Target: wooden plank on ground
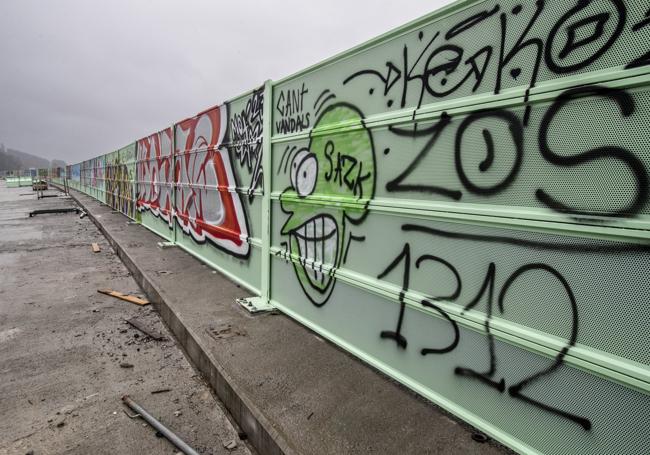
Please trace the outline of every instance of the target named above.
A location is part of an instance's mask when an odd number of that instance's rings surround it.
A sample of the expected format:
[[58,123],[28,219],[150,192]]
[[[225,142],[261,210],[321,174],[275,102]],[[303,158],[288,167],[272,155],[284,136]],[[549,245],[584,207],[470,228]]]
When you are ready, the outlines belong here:
[[101,251],[100,247],[99,247],[98,243],[93,243],[91,244],[92,248],[92,251],[95,253],[97,253]]
[[107,295],[126,301],[132,303],[139,305],[146,305],[150,303],[148,300],[139,298],[128,294],[124,294],[120,292],[109,289],[98,289],[98,292]]

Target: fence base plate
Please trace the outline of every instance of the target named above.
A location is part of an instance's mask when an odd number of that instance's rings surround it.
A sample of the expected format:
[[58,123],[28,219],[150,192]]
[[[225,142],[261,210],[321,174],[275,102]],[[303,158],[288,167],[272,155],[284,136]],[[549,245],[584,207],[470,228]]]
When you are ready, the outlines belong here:
[[273,306],[260,297],[251,297],[247,298],[240,298],[235,301],[242,306],[246,310],[253,314],[263,312],[271,311],[275,309]]

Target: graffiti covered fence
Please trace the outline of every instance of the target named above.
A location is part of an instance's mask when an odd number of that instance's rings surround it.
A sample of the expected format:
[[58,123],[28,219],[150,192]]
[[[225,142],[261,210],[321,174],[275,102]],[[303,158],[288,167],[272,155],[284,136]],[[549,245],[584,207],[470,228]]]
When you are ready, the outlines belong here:
[[136,205],[142,224],[168,240],[173,240],[173,214],[172,210],[173,200],[173,156],[172,127],[142,139],[137,142],[136,173]]
[[114,152],[107,154],[103,157],[105,169],[105,203],[120,212],[133,219],[136,219],[135,200],[136,195],[135,190],[136,186],[135,181],[136,145],[133,143]]
[[648,309],[650,254],[650,13],[642,2],[615,0],[558,2],[460,1],[340,55],[179,122],[124,149],[66,168],[69,184],[102,200],[236,280],[267,302],[451,412],[522,453],[645,453],[648,443],[647,428],[650,411],[650,358]]

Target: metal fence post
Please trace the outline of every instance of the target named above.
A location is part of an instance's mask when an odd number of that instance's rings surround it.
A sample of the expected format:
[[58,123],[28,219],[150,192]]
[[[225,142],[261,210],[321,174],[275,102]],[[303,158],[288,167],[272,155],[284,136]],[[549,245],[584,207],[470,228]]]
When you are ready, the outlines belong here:
[[262,182],[261,235],[261,280],[259,292],[261,295],[237,300],[242,305],[251,312],[268,311],[274,308],[270,305],[271,293],[271,225],[272,221],[271,212],[272,168],[271,150],[272,120],[272,80],[267,80],[264,84],[262,127]]
[[171,196],[172,198],[171,211],[170,215],[172,224],[172,231],[171,242],[175,244],[177,241],[177,230],[175,214],[176,200],[176,155],[176,138],[175,129],[176,125],[173,123],[171,126],[171,149],[172,177],[171,187],[172,192]]
[[[132,156],[133,162],[133,176],[131,196],[132,214],[132,219],[137,223],[141,223],[138,219],[137,200],[138,188],[137,168],[138,146],[138,141],[136,140],[134,144],[134,151]],[[127,169],[127,176],[128,174],[128,167]]]
[[272,150],[271,146],[273,102],[272,81],[266,79],[264,87],[263,122],[262,145],[263,194],[262,199],[262,244],[261,273],[262,271],[260,295],[262,303],[269,305],[271,295],[271,254],[270,250],[271,238],[271,225],[272,221],[271,214],[270,200],[272,189],[272,160],[271,156]]

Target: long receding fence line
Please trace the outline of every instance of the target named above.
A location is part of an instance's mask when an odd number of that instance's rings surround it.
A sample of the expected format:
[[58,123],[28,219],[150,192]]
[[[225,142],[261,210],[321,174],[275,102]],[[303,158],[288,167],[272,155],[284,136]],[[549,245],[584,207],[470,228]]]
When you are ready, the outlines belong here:
[[508,1],[460,1],[287,78],[274,81],[107,154],[51,172],[51,176],[113,207],[250,289],[255,295],[437,404],[519,452],[553,454],[648,453],[650,414],[650,211],[648,171],[650,167],[650,16],[646,2],[617,0],[524,2]]

